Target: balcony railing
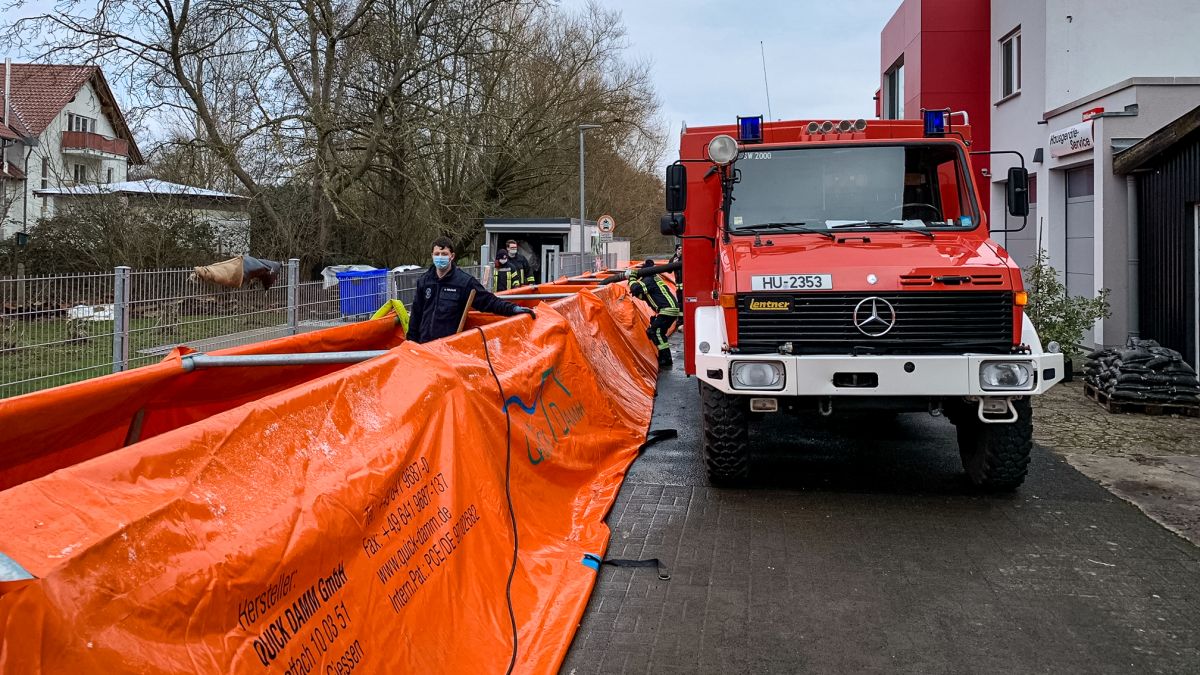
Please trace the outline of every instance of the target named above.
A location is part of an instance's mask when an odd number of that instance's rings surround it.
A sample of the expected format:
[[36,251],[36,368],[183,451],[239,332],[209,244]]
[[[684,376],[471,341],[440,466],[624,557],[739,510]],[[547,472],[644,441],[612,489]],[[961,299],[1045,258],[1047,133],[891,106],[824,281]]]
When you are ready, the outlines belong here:
[[129,149],[127,140],[117,138],[111,138],[91,132],[71,131],[63,131],[62,136],[62,152],[82,152],[86,154],[92,154],[101,153],[128,157]]

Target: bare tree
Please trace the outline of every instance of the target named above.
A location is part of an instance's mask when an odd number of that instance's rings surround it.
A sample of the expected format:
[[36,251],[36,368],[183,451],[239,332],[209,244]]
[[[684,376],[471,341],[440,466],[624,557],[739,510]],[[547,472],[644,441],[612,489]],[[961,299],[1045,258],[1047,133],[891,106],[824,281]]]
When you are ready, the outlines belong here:
[[590,184],[602,204],[604,191],[647,196],[657,182],[645,174],[663,145],[646,64],[627,64],[620,17],[595,6],[573,16],[542,0],[59,0],[53,11],[17,22],[2,35],[9,45],[40,52],[46,59],[97,62],[134,97],[135,116],[167,132],[152,156],[151,172],[176,180],[247,194],[253,198],[256,249],[280,256],[299,254],[313,262],[342,258],[385,262],[422,257],[430,234],[447,232],[462,244],[478,239],[484,216],[569,213],[575,170],[575,127],[581,122],[602,122],[605,130],[592,138],[605,173]]

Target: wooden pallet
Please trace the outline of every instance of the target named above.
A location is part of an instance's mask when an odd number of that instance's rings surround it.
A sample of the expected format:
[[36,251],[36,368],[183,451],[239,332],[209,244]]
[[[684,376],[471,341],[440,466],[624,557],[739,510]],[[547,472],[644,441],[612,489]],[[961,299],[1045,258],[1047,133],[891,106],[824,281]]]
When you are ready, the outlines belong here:
[[1112,400],[1109,394],[1096,388],[1089,383],[1084,382],[1084,391],[1087,397],[1095,401],[1110,413],[1137,413],[1149,415],[1178,415],[1190,417],[1200,417],[1200,405],[1155,403],[1149,402],[1145,403],[1137,402]]

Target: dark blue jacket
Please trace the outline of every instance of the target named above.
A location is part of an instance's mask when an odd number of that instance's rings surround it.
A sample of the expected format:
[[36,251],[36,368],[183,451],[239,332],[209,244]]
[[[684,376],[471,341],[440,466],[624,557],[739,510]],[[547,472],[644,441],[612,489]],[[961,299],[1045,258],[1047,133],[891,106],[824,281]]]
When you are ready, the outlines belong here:
[[455,333],[461,320],[471,290],[476,291],[472,307],[479,311],[508,316],[516,314],[519,306],[503,300],[487,290],[479,281],[455,265],[445,277],[439,278],[433,266],[417,280],[415,297],[411,308],[407,339],[416,342],[429,342]]

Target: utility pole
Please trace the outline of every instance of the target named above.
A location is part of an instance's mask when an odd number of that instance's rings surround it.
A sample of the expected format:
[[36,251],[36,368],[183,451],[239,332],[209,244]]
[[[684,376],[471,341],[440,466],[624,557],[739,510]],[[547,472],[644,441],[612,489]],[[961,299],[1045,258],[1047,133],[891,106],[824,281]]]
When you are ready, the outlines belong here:
[[579,235],[580,237],[579,247],[581,270],[583,263],[583,257],[586,252],[585,234],[586,230],[585,225],[586,220],[585,197],[585,157],[584,134],[586,130],[602,128],[600,124],[578,124],[579,136],[579,160],[580,164],[579,169],[580,185],[579,189],[580,199]]

